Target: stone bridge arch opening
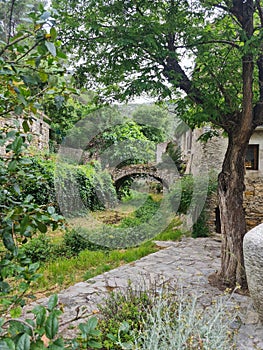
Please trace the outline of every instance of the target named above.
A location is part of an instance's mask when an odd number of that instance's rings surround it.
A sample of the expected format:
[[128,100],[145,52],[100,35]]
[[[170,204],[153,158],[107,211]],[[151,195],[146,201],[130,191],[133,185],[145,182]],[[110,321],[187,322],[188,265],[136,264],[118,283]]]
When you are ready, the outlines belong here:
[[133,184],[136,180],[141,181],[139,180],[145,181],[146,185],[148,185],[150,192],[162,193],[164,189],[168,189],[167,185],[162,179],[157,176],[152,176],[148,174],[134,173],[133,174],[125,175],[122,177],[114,181],[114,183],[116,190],[117,194],[120,193],[121,188],[128,186],[132,187],[132,182]]
[[111,176],[114,182],[117,193],[119,192],[122,186],[130,180],[133,182],[137,179],[144,179],[149,181],[151,180],[159,185],[158,187],[160,192],[165,190],[169,191],[170,186],[171,186],[175,179],[175,177],[180,177],[177,171],[173,169],[166,169],[158,168],[156,164],[134,164],[125,167],[119,168],[110,169]]

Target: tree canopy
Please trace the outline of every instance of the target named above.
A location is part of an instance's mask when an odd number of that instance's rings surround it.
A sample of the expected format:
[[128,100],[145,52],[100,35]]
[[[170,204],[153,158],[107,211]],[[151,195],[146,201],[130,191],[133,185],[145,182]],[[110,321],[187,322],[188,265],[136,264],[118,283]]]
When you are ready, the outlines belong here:
[[[101,95],[121,100],[125,100],[136,95],[146,92],[160,98],[177,99],[179,90],[186,92],[187,96],[178,106],[180,114],[184,114],[187,121],[193,123],[191,116],[194,112],[194,124],[210,121],[227,128],[227,124],[222,118],[227,118],[242,107],[242,56],[248,50],[258,51],[261,38],[260,30],[255,30],[251,39],[246,38],[246,33],[235,18],[232,5],[221,2],[214,6],[208,1],[191,3],[171,0],[172,1],[78,1],[54,1],[53,5],[58,9],[61,17],[61,33],[64,44],[72,51],[75,62],[81,59],[81,64],[76,64],[76,75],[80,83],[86,86],[97,86]],[[255,84],[255,90],[259,91]]]

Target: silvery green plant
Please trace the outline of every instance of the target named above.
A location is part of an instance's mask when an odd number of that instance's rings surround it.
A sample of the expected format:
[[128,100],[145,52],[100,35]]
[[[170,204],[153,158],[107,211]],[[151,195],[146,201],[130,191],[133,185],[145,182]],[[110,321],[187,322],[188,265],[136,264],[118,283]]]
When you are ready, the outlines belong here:
[[134,345],[131,349],[150,350],[165,350],[170,349],[177,350],[227,350],[235,348],[233,337],[233,331],[230,326],[235,316],[227,311],[226,305],[227,301],[222,297],[208,307],[204,308],[198,302],[198,297],[190,298],[179,292],[176,303],[176,307],[169,297],[160,296],[156,301],[155,305],[143,321],[144,324],[143,329],[138,335],[134,334]]

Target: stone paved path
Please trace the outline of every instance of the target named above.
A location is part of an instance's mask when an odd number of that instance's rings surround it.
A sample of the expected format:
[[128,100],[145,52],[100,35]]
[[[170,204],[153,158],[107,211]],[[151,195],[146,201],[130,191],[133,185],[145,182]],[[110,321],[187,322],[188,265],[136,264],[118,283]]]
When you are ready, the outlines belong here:
[[[222,295],[222,292],[208,283],[208,276],[220,268],[220,242],[215,238],[200,238],[196,239],[188,238],[184,238],[178,242],[157,242],[158,246],[164,248],[156,252],[139,260],[110,271],[84,282],[78,283],[63,291],[59,295],[59,300],[63,304],[65,312],[63,319],[64,324],[71,319],[78,313],[82,313],[82,307],[85,308],[87,313],[92,313],[96,308],[97,303],[101,301],[108,291],[117,288],[124,288],[128,285],[130,280],[135,285],[143,281],[145,283],[156,280],[161,282],[166,281],[186,288],[188,293],[197,295],[201,295],[201,303],[209,305],[218,296]],[[253,308],[251,298],[242,295],[234,294],[231,307],[236,305],[240,307],[239,312],[241,324],[236,340],[238,350],[248,350],[252,349],[263,350],[263,326],[259,322],[257,314]],[[62,333],[70,337],[70,332],[65,325]],[[37,302],[45,304],[47,300],[42,299]],[[73,323],[83,322],[83,319],[81,319]]]

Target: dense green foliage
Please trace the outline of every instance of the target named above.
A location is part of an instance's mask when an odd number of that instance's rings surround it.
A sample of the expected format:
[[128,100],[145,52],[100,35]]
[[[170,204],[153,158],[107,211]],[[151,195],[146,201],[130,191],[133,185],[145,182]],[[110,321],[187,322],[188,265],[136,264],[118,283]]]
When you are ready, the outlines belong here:
[[[41,108],[42,100],[45,95],[52,96],[57,93],[65,93],[67,90],[67,85],[64,79],[60,76],[64,74],[63,60],[67,57],[61,50],[61,43],[57,38],[57,32],[55,26],[55,21],[50,11],[46,11],[40,1],[38,10],[33,6],[26,7],[26,3],[19,1],[8,1],[1,10],[5,10],[5,6],[9,7],[9,11],[1,23],[5,38],[0,41],[0,92],[1,96],[0,109],[0,115],[5,117],[23,114],[24,118],[32,118],[32,113],[36,113]],[[25,124],[28,130],[30,125]]]
[[0,181],[1,185],[0,192],[0,203],[1,219],[0,232],[2,244],[1,243],[0,264],[0,293],[1,299],[0,308],[4,310],[14,304],[22,302],[22,297],[28,289],[30,285],[38,276],[36,272],[39,266],[37,262],[33,263],[25,255],[21,246],[37,232],[47,233],[48,226],[55,230],[64,218],[56,213],[55,209],[50,203],[40,206],[35,203],[33,196],[27,193],[27,184],[34,179],[34,173],[30,167],[32,165],[30,158],[22,156],[26,150],[26,141],[29,136],[20,133],[15,130],[2,129],[0,135],[1,145],[5,146],[9,156],[0,159]]
[[[81,165],[77,165],[61,162],[57,165],[56,156],[34,156],[23,157],[25,162],[29,162],[30,166],[27,170],[31,172],[31,177],[26,177],[23,181],[24,190],[25,194],[32,196],[36,204],[41,205],[51,204],[59,210],[63,210],[63,215],[82,215],[81,210],[93,210],[102,208],[106,205],[112,205],[115,200],[115,192],[110,175],[106,172],[102,172],[99,163],[95,162],[91,164]],[[62,204],[60,208],[56,198],[57,191],[59,191],[60,199]]]
[[121,125],[115,126],[112,130],[106,131],[102,133],[102,144],[100,144],[100,152],[102,164],[103,166],[116,167],[114,166],[120,167],[131,164],[153,162],[155,159],[155,143],[147,138],[144,134],[141,126],[133,121],[128,121]]
[[92,97],[87,94],[78,96],[66,93],[53,96],[46,96],[43,105],[44,111],[46,115],[50,118],[50,150],[57,151],[58,147],[72,130],[78,121],[87,117],[91,113],[98,108],[93,102]]

